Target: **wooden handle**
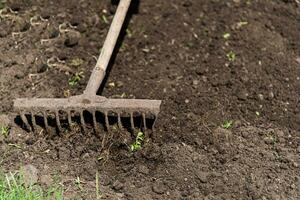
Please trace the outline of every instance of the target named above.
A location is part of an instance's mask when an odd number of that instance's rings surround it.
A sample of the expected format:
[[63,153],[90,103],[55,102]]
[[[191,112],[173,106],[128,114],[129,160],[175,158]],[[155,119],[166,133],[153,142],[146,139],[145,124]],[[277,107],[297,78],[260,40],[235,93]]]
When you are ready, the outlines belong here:
[[97,92],[105,76],[106,70],[110,60],[116,44],[122,27],[128,10],[131,2],[131,0],[120,0],[117,10],[111,25],[107,36],[104,43],[101,53],[93,70],[84,93],[84,94],[89,95],[96,95]]

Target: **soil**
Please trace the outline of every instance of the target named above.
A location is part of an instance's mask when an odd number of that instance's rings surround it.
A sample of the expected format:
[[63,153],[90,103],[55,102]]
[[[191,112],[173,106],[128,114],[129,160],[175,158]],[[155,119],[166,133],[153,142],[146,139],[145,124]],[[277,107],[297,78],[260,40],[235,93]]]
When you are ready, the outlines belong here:
[[[45,132],[29,133],[11,120],[9,137],[0,136],[1,167],[6,171],[16,170],[27,164],[35,166],[39,172],[39,183],[46,187],[58,183],[64,186],[66,199],[96,199],[96,176],[98,175],[102,199],[204,199],[208,200],[231,199],[300,199],[300,39],[300,3],[296,0],[261,1],[255,0],[206,1],[202,0],[177,0],[167,1],[154,0],[150,1],[134,1],[135,9],[131,9],[127,29],[104,84],[102,95],[109,97],[161,99],[163,103],[155,131],[146,138],[142,149],[133,153],[128,149],[136,135],[117,129],[107,148],[103,149],[100,140],[92,132],[84,133],[79,129],[54,137],[48,137]],[[70,0],[66,1],[54,0],[8,0],[0,17],[0,100],[1,124],[15,117],[12,105],[14,99],[20,97],[63,97],[82,93],[98,56],[116,7],[108,0]],[[71,77],[80,72],[84,76],[75,87],[71,87],[68,82]],[[228,128],[221,127],[223,123],[232,120],[234,124]],[[76,177],[80,177],[81,187],[75,184]],[[231,34],[228,39],[225,33]]]

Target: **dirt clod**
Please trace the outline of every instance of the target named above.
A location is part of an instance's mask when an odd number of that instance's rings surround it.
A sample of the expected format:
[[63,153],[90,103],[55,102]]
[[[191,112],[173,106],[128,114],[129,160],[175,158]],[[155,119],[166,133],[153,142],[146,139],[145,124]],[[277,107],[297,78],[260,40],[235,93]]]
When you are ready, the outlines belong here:
[[30,186],[35,184],[36,182],[37,184],[38,179],[38,175],[39,171],[36,167],[30,164],[28,164],[20,168],[20,172],[23,177],[23,178],[25,185]]
[[152,191],[158,194],[160,194],[160,195],[165,193],[166,191],[166,187],[163,182],[159,181],[157,181],[153,184],[152,189]]

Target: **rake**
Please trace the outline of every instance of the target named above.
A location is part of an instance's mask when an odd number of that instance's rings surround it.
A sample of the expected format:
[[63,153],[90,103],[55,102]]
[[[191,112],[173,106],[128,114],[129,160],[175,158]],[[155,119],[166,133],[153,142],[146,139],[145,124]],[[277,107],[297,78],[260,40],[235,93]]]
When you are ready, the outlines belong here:
[[36,117],[40,116],[43,120],[43,124],[46,131],[50,131],[50,126],[48,118],[52,116],[55,126],[59,132],[63,132],[62,120],[66,121],[69,127],[71,127],[75,116],[79,117],[81,126],[84,132],[87,132],[86,122],[84,114],[86,112],[90,113],[92,117],[92,123],[95,130],[99,131],[99,124],[97,119],[98,113],[102,113],[106,129],[108,132],[110,128],[109,116],[117,117],[118,127],[122,128],[122,119],[120,118],[126,117],[130,119],[130,126],[133,131],[135,127],[135,118],[139,117],[143,129],[147,128],[146,120],[150,118],[154,120],[151,126],[152,130],[160,110],[161,100],[135,99],[112,99],[97,95],[97,92],[106,74],[106,70],[114,50],[128,10],[131,2],[131,0],[120,0],[118,7],[99,57],[88,82],[83,94],[66,98],[19,98],[14,101],[14,108],[19,114],[26,129],[33,132],[37,126],[37,122]]

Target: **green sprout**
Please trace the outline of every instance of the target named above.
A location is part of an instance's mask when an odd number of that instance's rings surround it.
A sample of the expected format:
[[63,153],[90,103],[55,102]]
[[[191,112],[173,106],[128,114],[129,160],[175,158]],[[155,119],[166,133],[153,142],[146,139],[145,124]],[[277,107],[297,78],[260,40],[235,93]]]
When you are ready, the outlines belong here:
[[222,125],[221,124],[222,128],[227,129],[231,128],[233,124],[233,121],[231,120],[229,121],[225,121]]
[[104,15],[102,15],[102,19],[105,24],[108,24],[109,22],[106,16]]
[[128,28],[127,27],[126,32],[129,38],[131,38],[133,36],[133,32]]
[[134,143],[130,146],[130,148],[132,152],[140,150],[142,148],[142,144],[144,140],[144,134],[143,132],[139,132],[136,138]]
[[75,180],[75,183],[82,192],[83,189],[81,185],[82,182],[81,181],[79,177],[78,176]]
[[230,33],[227,33],[227,32],[223,34],[223,38],[227,40],[228,38],[229,40],[230,35],[231,37]]
[[237,23],[237,28],[241,28],[243,26],[248,25],[248,22],[246,21],[242,21]]
[[70,86],[76,86],[82,78],[84,78],[83,72],[82,71],[78,73],[77,73],[73,76],[70,78],[68,82]]
[[232,62],[235,61],[236,57],[236,54],[232,51],[230,51],[230,52],[226,54],[226,55],[228,59],[228,60]]
[[4,135],[2,136],[7,137],[9,133],[10,127],[8,126],[1,126],[1,135]]

